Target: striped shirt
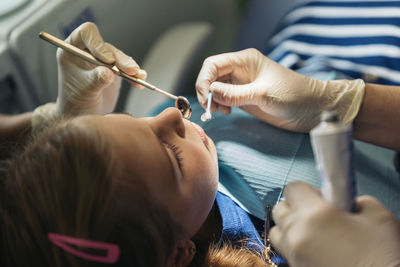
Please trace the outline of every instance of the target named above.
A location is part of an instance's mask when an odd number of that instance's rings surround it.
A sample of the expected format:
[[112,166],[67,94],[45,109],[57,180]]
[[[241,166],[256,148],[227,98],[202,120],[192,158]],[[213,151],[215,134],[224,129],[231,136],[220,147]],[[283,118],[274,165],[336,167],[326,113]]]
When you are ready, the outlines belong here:
[[380,0],[371,1],[339,0],[334,1],[324,0],[322,1],[302,1],[283,18],[280,28],[270,41],[269,48],[264,52],[269,57],[285,66],[296,70],[302,68],[310,58],[316,57],[323,58],[329,68],[352,78],[361,78],[369,82],[393,85],[400,85],[400,1]]

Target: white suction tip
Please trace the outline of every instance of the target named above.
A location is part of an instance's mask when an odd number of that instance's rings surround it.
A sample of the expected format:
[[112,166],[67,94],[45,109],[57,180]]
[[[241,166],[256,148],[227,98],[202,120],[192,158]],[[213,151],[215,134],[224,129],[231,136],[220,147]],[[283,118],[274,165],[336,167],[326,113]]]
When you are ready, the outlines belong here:
[[202,114],[201,117],[201,121],[203,121],[203,122],[211,120],[212,116],[210,112],[206,112]]

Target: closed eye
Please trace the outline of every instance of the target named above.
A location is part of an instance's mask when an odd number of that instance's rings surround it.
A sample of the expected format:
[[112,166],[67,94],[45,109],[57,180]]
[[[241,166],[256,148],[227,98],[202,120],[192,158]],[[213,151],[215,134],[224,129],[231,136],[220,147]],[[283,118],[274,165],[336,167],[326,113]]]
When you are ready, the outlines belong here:
[[183,158],[181,156],[182,151],[175,145],[174,144],[164,143],[166,147],[172,151],[180,169],[182,169],[182,164]]

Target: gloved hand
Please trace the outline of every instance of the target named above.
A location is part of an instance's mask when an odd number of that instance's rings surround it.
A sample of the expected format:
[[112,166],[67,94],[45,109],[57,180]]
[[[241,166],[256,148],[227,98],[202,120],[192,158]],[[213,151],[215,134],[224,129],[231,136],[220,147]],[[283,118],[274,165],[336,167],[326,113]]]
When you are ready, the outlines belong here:
[[400,224],[397,218],[373,197],[365,196],[357,198],[356,202],[358,211],[354,213],[347,213],[338,209],[324,200],[317,189],[303,182],[295,182],[287,185],[284,192],[285,200],[277,204],[271,213],[276,224],[271,230],[269,234],[272,244],[282,256],[286,258],[291,266],[297,267],[304,266],[310,267],[317,266],[327,267],[332,266],[352,267],[371,266],[400,266]]
[[198,101],[205,108],[209,90],[214,92],[213,101],[211,111],[219,110],[224,113],[229,113],[232,106],[239,106],[248,112],[265,121],[283,129],[301,132],[307,132],[319,122],[322,111],[328,109],[332,109],[337,111],[341,120],[345,123],[351,123],[357,115],[364,95],[365,85],[361,79],[350,81],[346,80],[328,81],[321,81],[301,75],[269,59],[255,49],[248,49],[237,52],[221,54],[207,58],[204,62],[197,79],[196,86]]
[[[121,78],[105,67],[93,65],[59,48],[57,51],[58,73],[58,97],[55,105],[50,104],[37,108],[32,119],[32,125],[34,126],[49,119],[53,120],[63,117],[70,117],[85,114],[104,114],[112,112],[114,109],[118,98],[121,82]],[[89,22],[81,25],[71,33],[65,41],[81,49],[89,51],[91,54],[101,61],[108,64],[115,65],[121,70],[132,76],[145,80],[147,75],[145,71],[141,69],[133,59],[122,52],[109,43],[104,42],[95,24]],[[134,84],[137,88],[143,88],[138,85]]]

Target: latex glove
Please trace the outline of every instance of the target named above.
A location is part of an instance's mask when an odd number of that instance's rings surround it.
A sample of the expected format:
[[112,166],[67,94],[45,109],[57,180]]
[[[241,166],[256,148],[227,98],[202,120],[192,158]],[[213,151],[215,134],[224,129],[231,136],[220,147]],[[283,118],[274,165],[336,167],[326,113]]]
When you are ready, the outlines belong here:
[[[39,124],[47,119],[53,119],[61,117],[69,117],[84,114],[107,114],[114,110],[119,94],[121,83],[121,78],[105,67],[93,65],[59,48],[57,51],[58,73],[58,97],[55,105],[48,105],[44,107],[40,107],[33,113],[37,115],[32,122],[32,124]],[[81,25],[71,33],[65,41],[81,49],[89,51],[91,54],[101,61],[108,64],[115,65],[121,70],[128,74],[144,80],[146,79],[147,73],[141,69],[133,59],[122,52],[109,43],[104,42],[96,25],[89,22]],[[136,87],[141,88],[138,84],[134,84]]]
[[[57,101],[59,107],[59,111],[65,116],[80,114],[106,114],[114,110],[119,93],[121,78],[105,67],[95,66],[59,48],[57,52],[57,57],[59,73],[59,95]],[[84,23],[71,33],[71,35],[65,41],[82,49],[86,49],[102,62],[115,65],[120,69],[128,74],[145,80],[147,75],[145,71],[140,69],[137,63],[130,57],[110,44],[103,41],[96,25],[92,23]]]
[[267,122],[284,129],[302,132],[307,132],[319,122],[322,111],[328,109],[336,110],[344,123],[351,123],[354,119],[358,112],[364,95],[365,85],[361,79],[350,81],[346,80],[330,81],[321,81],[301,75],[269,59],[255,49],[248,49],[237,52],[221,54],[207,58],[204,62],[197,79],[196,86],[198,101],[205,108],[209,91],[214,91],[213,102],[211,107],[212,111],[219,110],[225,113],[229,113],[232,106],[239,106],[250,113]]
[[311,267],[316,266],[320,267],[339,266],[345,267],[372,266],[400,266],[400,225],[398,219],[374,198],[369,196],[363,196],[356,199],[358,213],[347,213],[338,209],[327,202],[322,198],[318,190],[303,182],[295,182],[287,185],[284,192],[285,200],[279,203],[274,207],[272,215],[276,225],[271,230],[269,234],[272,244],[288,261],[291,266],[299,267],[304,266]]

